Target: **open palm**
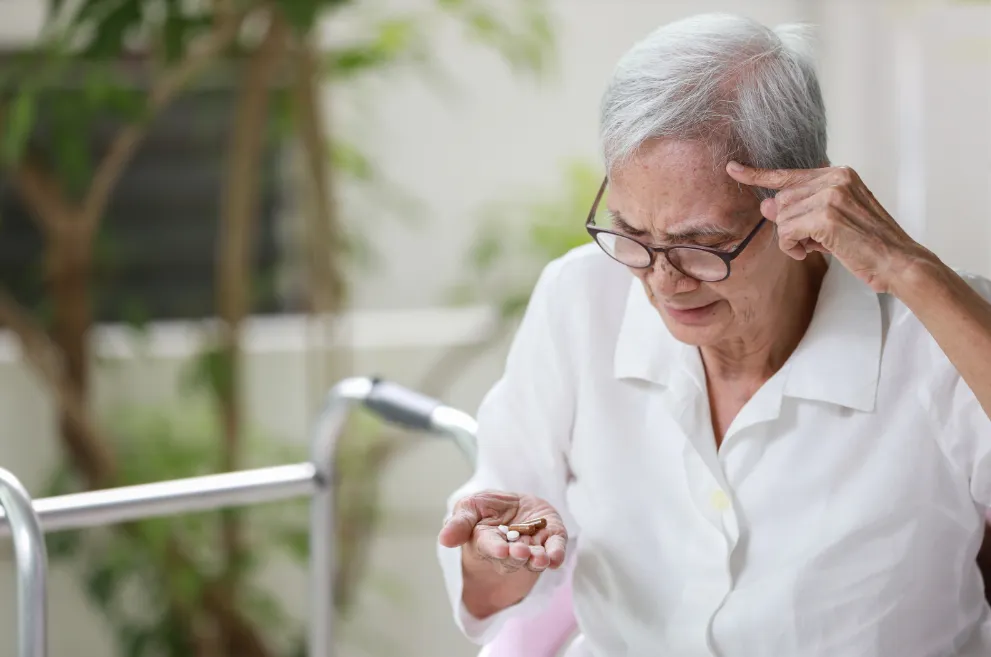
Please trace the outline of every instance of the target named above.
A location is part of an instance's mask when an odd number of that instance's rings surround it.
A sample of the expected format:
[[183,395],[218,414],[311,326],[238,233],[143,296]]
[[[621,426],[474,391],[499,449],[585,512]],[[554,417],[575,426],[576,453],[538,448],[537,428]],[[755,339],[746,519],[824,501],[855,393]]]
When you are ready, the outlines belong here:
[[[538,572],[559,567],[564,561],[567,539],[567,533],[560,515],[547,501],[531,495],[521,495],[500,491],[483,491],[464,498],[458,502],[439,536],[440,544],[450,547],[463,546],[469,557],[492,561],[500,570],[511,572],[524,568]],[[523,535],[511,543],[499,529],[500,525],[521,524],[544,517],[547,525],[531,536]]]

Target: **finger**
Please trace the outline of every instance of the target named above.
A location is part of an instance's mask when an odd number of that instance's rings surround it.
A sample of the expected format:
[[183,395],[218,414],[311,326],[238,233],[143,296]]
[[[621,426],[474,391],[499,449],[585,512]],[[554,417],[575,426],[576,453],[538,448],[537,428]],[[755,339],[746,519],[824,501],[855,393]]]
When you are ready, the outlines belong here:
[[803,225],[795,219],[791,219],[778,224],[778,238],[779,248],[786,254],[796,260],[804,260],[808,254],[808,250],[804,247],[809,240],[809,236],[802,231]]
[[553,534],[547,538],[543,545],[550,562],[549,567],[553,569],[561,566],[565,559],[567,543],[567,539],[565,535],[557,534]]
[[773,197],[773,201],[776,205],[779,211],[790,206],[793,206],[815,195],[828,187],[835,186],[836,182],[828,175],[824,175],[816,178],[801,185],[781,190]]
[[727,173],[735,180],[743,184],[771,189],[781,189],[810,181],[823,175],[826,170],[822,169],[761,169],[747,166],[735,161],[730,161],[726,167]]
[[825,187],[813,195],[785,207],[779,207],[776,223],[781,223],[807,214],[811,212],[831,209],[836,210],[845,215],[855,215],[858,209],[863,207],[859,198],[855,193],[846,188],[834,184]]
[[782,238],[779,243],[781,250],[794,259],[799,261],[803,260],[807,257],[808,252],[802,243],[796,243],[795,241]]
[[527,566],[530,570],[538,572],[545,570],[551,563],[550,559],[544,547],[538,545],[530,546],[530,557]]
[[829,253],[818,239],[822,233],[823,209],[813,209],[800,216],[781,221],[778,225],[779,247],[788,255],[797,260],[804,260],[808,254],[814,251]]
[[442,546],[453,548],[463,545],[472,537],[473,530],[480,520],[480,513],[472,497],[467,497],[458,501],[449,517],[440,531],[438,539]]
[[475,532],[474,542],[475,548],[480,556],[490,559],[499,560],[506,560],[510,558],[511,544],[507,542],[505,538],[497,528],[479,526]]
[[762,201],[760,205],[760,208],[762,216],[772,222],[776,222],[779,212],[779,206],[775,199],[770,198]]
[[509,549],[508,560],[515,566],[521,567],[527,564],[531,556],[531,546],[521,536],[520,540],[508,544]]

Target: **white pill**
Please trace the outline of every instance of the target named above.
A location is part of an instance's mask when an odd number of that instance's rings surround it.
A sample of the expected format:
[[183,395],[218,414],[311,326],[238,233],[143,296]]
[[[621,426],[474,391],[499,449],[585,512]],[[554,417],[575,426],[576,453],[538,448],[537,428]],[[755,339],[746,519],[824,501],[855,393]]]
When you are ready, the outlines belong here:
[[509,541],[515,541],[520,537],[520,533],[515,530],[513,530],[508,532],[506,536]]
[[509,531],[508,526],[504,525],[500,525],[498,528],[500,532],[504,534],[508,534]]

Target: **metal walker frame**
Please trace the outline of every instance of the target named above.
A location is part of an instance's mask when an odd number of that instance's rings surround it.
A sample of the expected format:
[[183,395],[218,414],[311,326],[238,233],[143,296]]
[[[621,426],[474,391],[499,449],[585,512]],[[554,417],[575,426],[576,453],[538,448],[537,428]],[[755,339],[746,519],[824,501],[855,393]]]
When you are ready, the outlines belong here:
[[59,531],[116,524],[150,518],[249,505],[305,496],[311,497],[310,532],[308,647],[310,657],[333,657],[334,651],[332,584],[335,564],[333,477],[337,443],[351,409],[360,404],[385,420],[407,428],[438,434],[452,439],[473,464],[476,456],[476,422],[469,415],[399,385],[371,378],[358,377],[342,380],[329,391],[311,434],[311,458],[309,462],[182,479],[33,500],[15,476],[0,468],[0,535],[12,537],[17,571],[18,657],[47,657],[47,556],[43,534]]

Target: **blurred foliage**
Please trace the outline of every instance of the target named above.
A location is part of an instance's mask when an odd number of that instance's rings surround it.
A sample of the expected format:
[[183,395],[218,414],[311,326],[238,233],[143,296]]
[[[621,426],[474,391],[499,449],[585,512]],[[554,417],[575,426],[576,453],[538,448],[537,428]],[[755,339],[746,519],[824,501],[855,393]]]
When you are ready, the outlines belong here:
[[[70,564],[80,573],[86,598],[107,619],[116,636],[119,654],[129,657],[195,654],[196,638],[172,601],[194,610],[206,582],[219,580],[223,568],[221,512],[203,512],[131,523],[134,531],[124,534],[90,529],[53,533],[46,538],[52,564]],[[187,395],[175,405],[164,407],[124,406],[109,414],[106,423],[122,461],[121,486],[209,475],[220,458],[220,423],[215,406],[196,395]],[[335,604],[345,618],[352,609],[359,585],[388,602],[407,603],[412,596],[397,579],[382,571],[365,576],[358,563],[367,558],[366,546],[352,536],[357,531],[368,531],[383,519],[378,497],[384,447],[390,439],[381,422],[366,412],[356,411],[339,448],[336,470],[342,474],[335,490],[339,504],[335,537],[340,558],[335,584]],[[308,501],[300,499],[255,506],[241,512],[251,547],[237,571],[242,582],[236,604],[241,612],[263,630],[267,644],[279,655],[295,655],[305,643],[305,626],[286,612],[284,602],[266,585],[283,562],[296,569],[305,568],[309,557]],[[307,461],[309,446],[304,442],[290,443],[254,430],[247,438],[246,468]],[[54,474],[42,495],[64,495],[82,490],[72,467],[63,467]],[[170,545],[194,546],[191,563],[178,566],[171,560]]]
[[[56,533],[48,537],[49,556],[54,564],[69,560],[80,573],[88,601],[103,614],[116,635],[119,653],[128,657],[196,654],[196,637],[190,635],[191,624],[182,620],[180,607],[195,609],[205,581],[221,577],[222,565],[220,513],[199,513],[132,523],[134,531],[124,534],[97,529]],[[214,405],[194,396],[172,407],[124,407],[111,414],[105,424],[121,457],[120,485],[130,485],[210,474],[220,457],[219,422]],[[280,601],[261,585],[260,576],[265,557],[274,551],[296,557],[283,526],[293,518],[305,523],[305,502],[279,502],[277,514],[260,507],[245,514],[252,549],[238,569],[244,584],[237,602],[244,614],[266,629],[266,638],[282,655],[301,636],[301,629],[286,616]],[[249,438],[246,453],[254,464],[305,461],[305,446],[283,447],[273,440],[256,432]],[[45,494],[49,495],[67,494],[81,489],[71,466],[57,471]],[[177,542],[190,547],[190,562],[178,565],[171,560],[170,547]]]
[[[65,226],[76,218],[99,169],[90,140],[96,130],[143,126],[154,120],[164,101],[148,82],[187,67],[198,51],[233,15],[244,17],[234,38],[200,74],[236,73],[258,47],[260,31],[254,13],[277,6],[299,40],[313,40],[319,26],[338,23],[348,11],[347,33],[322,54],[322,71],[330,85],[342,85],[410,65],[424,70],[457,64],[437,56],[438,19],[451,20],[472,40],[500,54],[515,71],[549,72],[553,41],[545,0],[425,0],[430,11],[382,14],[373,0],[48,0],[49,13],[36,48],[9,56],[0,75],[0,165],[12,172],[41,151],[46,174],[66,195]],[[209,610],[204,592],[227,581],[223,534],[230,513],[202,513],[131,523],[132,531],[92,530],[54,534],[48,538],[52,561],[70,563],[79,574],[87,597],[115,633],[120,654],[129,657],[177,657],[203,653],[204,637],[219,640],[215,655],[225,654],[216,610]],[[166,407],[126,407],[110,415],[100,428],[116,458],[113,485],[141,484],[211,473],[225,459],[218,400],[230,395],[238,369],[230,354],[209,348],[186,369],[180,403]],[[347,428],[336,465],[338,567],[333,600],[344,618],[354,609],[358,587],[371,583],[392,600],[409,596],[384,574],[368,575],[369,542],[382,519],[378,479],[399,440],[376,422],[359,414]],[[239,614],[251,621],[270,654],[304,655],[301,628],[266,584],[265,576],[273,555],[299,565],[308,557],[308,520],[303,503],[278,503],[241,512],[246,546],[235,568],[237,596],[230,600]],[[408,215],[415,199],[387,182],[359,145],[330,135],[328,159],[334,174],[364,185]],[[306,448],[277,446],[274,439],[255,432],[246,435],[239,461],[246,466],[306,460]],[[271,91],[271,123],[278,137],[294,134],[291,94],[279,85]],[[47,495],[83,489],[79,463],[68,462],[53,477]],[[120,256],[113,236],[99,232],[90,245],[95,263]],[[348,234],[343,255],[373,255],[365,233]],[[140,300],[133,300],[126,313],[139,328],[148,320]],[[263,272],[253,272],[252,292],[274,284]],[[57,300],[48,297],[36,311],[48,316]],[[542,250],[558,237],[539,231]],[[403,646],[381,645],[386,654],[399,654]]]
[[543,267],[550,261],[592,240],[585,229],[585,219],[601,183],[602,175],[595,166],[576,160],[565,163],[561,183],[551,191],[515,191],[507,196],[515,200],[493,202],[483,212],[465,266],[468,275],[452,290],[452,300],[457,303],[481,302],[497,304],[503,320],[513,320],[520,316],[529,300],[530,293]]

